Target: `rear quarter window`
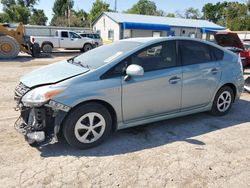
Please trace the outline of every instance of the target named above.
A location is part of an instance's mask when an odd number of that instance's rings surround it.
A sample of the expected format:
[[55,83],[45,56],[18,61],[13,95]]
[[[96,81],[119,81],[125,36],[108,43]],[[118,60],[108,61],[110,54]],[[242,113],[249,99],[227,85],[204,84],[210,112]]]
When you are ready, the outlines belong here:
[[210,49],[214,57],[214,60],[218,61],[223,60],[224,56],[224,51],[221,50],[215,47],[211,46]]

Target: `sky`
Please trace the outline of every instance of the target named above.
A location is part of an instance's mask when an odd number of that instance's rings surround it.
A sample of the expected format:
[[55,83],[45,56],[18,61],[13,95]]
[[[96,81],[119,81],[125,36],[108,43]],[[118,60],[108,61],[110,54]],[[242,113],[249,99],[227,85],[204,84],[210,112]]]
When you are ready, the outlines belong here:
[[[158,8],[163,10],[168,13],[170,12],[174,13],[177,11],[181,12],[190,7],[192,7],[197,8],[201,10],[203,6],[207,3],[215,3],[220,1],[218,0],[153,0],[156,4]],[[38,4],[35,7],[39,9],[43,9],[46,15],[49,19],[49,21],[50,21],[53,15],[52,7],[53,7],[54,0],[40,0]],[[90,11],[92,4],[95,0],[74,0],[75,4],[74,7],[77,11],[77,9],[82,9],[88,12]],[[118,12],[122,12],[122,11],[132,7],[138,0],[117,0],[117,8]],[[110,8],[114,10],[114,4],[115,0],[102,0],[110,4]],[[233,1],[244,2],[244,0],[230,0],[228,1]],[[2,10],[2,5],[0,2],[0,13]]]

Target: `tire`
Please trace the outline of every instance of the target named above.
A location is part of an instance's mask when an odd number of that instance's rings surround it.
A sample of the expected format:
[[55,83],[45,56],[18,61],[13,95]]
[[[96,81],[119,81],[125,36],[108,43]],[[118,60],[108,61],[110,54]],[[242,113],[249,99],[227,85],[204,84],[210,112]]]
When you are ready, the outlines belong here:
[[85,44],[83,48],[83,51],[86,52],[92,49],[93,48],[91,44]]
[[109,112],[103,105],[96,103],[90,103],[78,107],[72,111],[70,113],[65,120],[63,124],[63,134],[68,144],[76,148],[81,149],[85,149],[89,148],[94,147],[102,143],[109,135],[111,131],[112,125],[112,120],[111,116]]
[[50,44],[43,44],[42,47],[42,51],[45,53],[52,53],[53,49],[53,46]]
[[32,57],[36,57],[34,58],[39,57],[41,49],[40,48],[39,44],[38,43],[34,43],[32,46]]
[[217,93],[214,99],[211,111],[209,112],[213,115],[218,116],[222,116],[228,113],[230,110],[232,106],[234,99],[234,93],[231,87],[227,86],[223,86]]
[[18,55],[20,51],[20,46],[16,40],[12,37],[8,36],[0,36],[0,58],[10,59],[12,58],[16,58]]

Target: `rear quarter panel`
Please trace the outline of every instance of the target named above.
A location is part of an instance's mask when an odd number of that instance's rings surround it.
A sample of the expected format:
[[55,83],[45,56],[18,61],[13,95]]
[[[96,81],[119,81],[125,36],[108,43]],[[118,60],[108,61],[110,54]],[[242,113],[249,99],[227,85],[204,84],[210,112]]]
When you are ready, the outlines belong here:
[[218,88],[217,91],[224,85],[227,84],[233,84],[236,88],[236,99],[238,99],[243,91],[244,89],[244,79],[243,74],[240,63],[238,63],[238,56],[234,54],[225,52],[224,58],[223,61],[220,61],[221,71],[222,71],[220,83]]

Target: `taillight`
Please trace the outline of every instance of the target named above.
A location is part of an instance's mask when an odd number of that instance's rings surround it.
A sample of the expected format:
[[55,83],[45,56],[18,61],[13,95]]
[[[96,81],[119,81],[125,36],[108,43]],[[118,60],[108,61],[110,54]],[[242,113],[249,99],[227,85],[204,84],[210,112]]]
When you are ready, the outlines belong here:
[[240,68],[243,73],[243,67],[240,55],[239,53],[238,57],[238,61],[236,62],[240,64]]
[[31,37],[31,42],[34,43],[35,43],[35,38],[33,37]]

